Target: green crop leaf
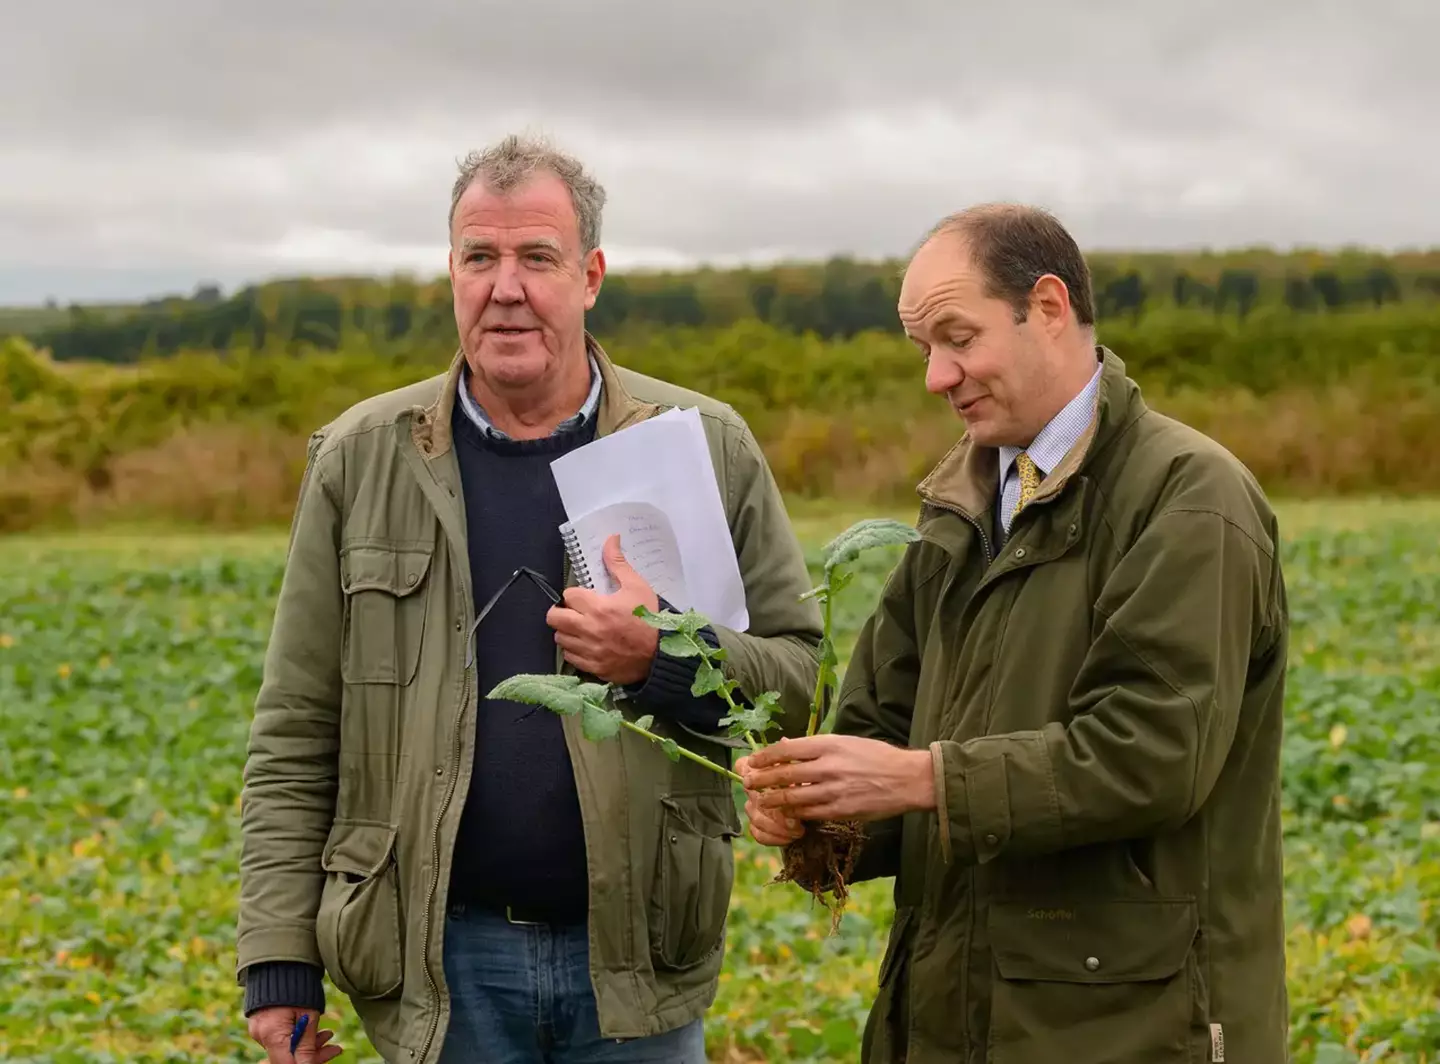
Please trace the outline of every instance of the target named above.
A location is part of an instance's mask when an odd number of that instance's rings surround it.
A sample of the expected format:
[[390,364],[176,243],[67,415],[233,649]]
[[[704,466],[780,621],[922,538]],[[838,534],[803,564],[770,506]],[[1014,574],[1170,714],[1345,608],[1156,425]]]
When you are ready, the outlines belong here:
[[658,613],[650,611],[643,604],[636,607],[633,613],[652,627],[668,632],[677,632],[693,637],[697,635],[699,631],[710,623],[708,618],[692,609],[688,609],[682,613],[667,611]]
[[701,656],[702,650],[693,638],[683,632],[673,632],[661,637],[659,644],[660,649],[669,655],[680,658],[685,658]]
[[678,762],[681,756],[679,752],[679,746],[673,739],[667,738],[662,738],[658,744],[669,759],[673,762]]
[[832,669],[838,666],[838,658],[833,641],[830,637],[823,637],[819,649],[820,664],[823,669]]
[[667,611],[658,613],[651,611],[642,604],[635,607],[632,613],[652,627],[662,631],[679,631],[682,621],[682,614]]
[[644,715],[634,722],[636,727],[644,730],[649,731],[653,728],[654,720],[653,715]]
[[861,520],[849,527],[826,546],[824,567],[827,575],[838,566],[852,560],[865,551],[876,547],[900,545],[918,540],[920,535],[913,527],[890,518],[873,518]]
[[498,683],[486,696],[495,699],[504,699],[542,706],[558,714],[568,716],[580,713],[589,705],[604,705],[609,692],[608,685],[581,682],[578,676],[566,674],[518,674]]
[[615,737],[621,729],[623,716],[619,710],[587,701],[582,712],[582,732],[586,739],[597,742]]
[[721,690],[725,683],[723,671],[706,662],[701,662],[691,689],[692,696],[699,697]]
[[763,739],[766,732],[780,726],[771,718],[778,705],[778,693],[767,691],[757,696],[750,707],[742,707],[724,718],[718,723],[730,726],[727,734],[734,738],[750,733]]

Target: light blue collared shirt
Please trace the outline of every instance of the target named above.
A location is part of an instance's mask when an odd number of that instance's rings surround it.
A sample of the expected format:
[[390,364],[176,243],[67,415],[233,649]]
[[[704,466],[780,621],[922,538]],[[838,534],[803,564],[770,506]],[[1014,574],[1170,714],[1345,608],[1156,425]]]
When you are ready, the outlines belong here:
[[1020,478],[1014,462],[1022,451],[1028,454],[1043,476],[1049,475],[1083,436],[1093,415],[1102,367],[1097,367],[1089,382],[1037,435],[1028,448],[999,446],[1000,510],[998,517],[1000,541],[1004,540],[1009,533],[1010,517],[1019,499]]
[[[495,426],[483,409],[475,400],[468,387],[470,371],[466,364],[462,368],[457,388],[459,401],[465,413],[481,432],[492,438],[505,440],[512,439],[509,435]],[[589,354],[591,385],[586,401],[578,412],[559,424],[552,435],[558,435],[580,428],[596,415],[602,394],[602,379],[595,355]]]

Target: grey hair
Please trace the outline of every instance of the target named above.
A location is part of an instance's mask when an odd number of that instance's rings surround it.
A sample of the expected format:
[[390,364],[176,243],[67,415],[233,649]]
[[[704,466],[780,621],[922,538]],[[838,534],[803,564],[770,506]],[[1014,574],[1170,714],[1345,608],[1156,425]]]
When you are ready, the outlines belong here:
[[456,208],[462,195],[477,180],[496,193],[505,195],[538,173],[547,172],[559,178],[567,188],[576,214],[583,255],[600,246],[601,218],[606,199],[605,190],[575,157],[559,150],[540,137],[511,134],[500,141],[482,150],[470,152],[459,165],[459,174],[453,186],[448,225],[452,230]]

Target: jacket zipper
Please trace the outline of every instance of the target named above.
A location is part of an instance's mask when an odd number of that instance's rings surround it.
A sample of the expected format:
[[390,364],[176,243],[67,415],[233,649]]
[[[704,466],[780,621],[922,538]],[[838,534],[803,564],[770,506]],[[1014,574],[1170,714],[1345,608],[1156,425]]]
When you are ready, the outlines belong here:
[[956,506],[931,498],[926,498],[926,504],[941,510],[955,514],[974,527],[979,535],[984,548],[987,566],[993,563],[995,557],[990,540],[981,522]]
[[448,786],[432,831],[432,860],[433,874],[425,905],[422,935],[422,963],[434,1003],[434,1010],[427,1035],[420,1054],[422,1062],[427,1056],[438,1028],[440,1004],[440,988],[431,969],[430,957],[431,947],[431,915],[440,875],[440,836],[441,826],[453,797],[459,774],[459,762],[461,750],[460,727],[469,701],[472,670],[475,666],[466,667],[459,709],[452,731],[454,738],[451,754],[451,772]]

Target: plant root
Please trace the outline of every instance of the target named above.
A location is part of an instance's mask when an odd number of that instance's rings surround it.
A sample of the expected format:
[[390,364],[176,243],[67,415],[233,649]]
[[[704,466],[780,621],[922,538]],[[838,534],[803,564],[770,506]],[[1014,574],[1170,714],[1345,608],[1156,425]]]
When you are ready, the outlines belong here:
[[791,882],[803,888],[830,911],[832,920],[830,935],[837,934],[849,892],[848,884],[865,841],[864,827],[860,821],[822,821],[808,824],[805,834],[784,848],[782,869],[773,882],[778,883]]

